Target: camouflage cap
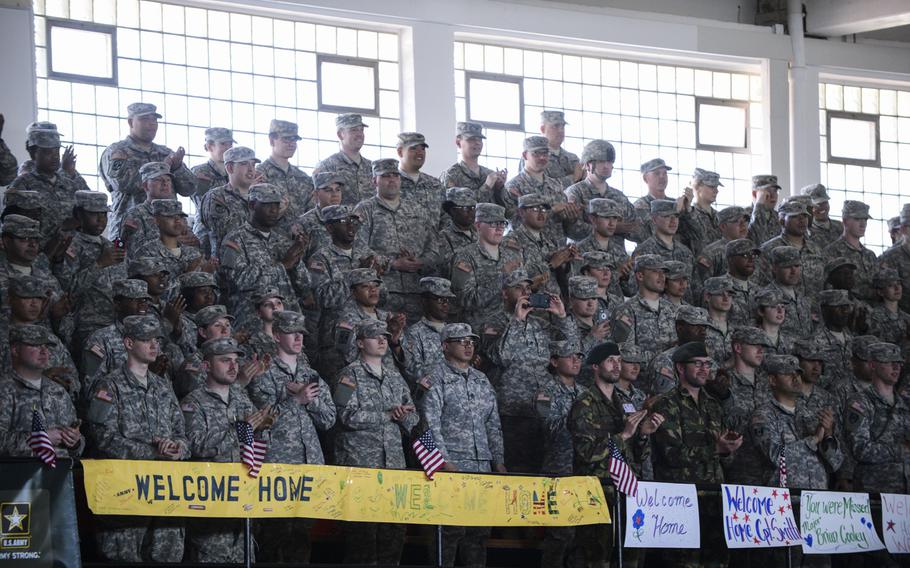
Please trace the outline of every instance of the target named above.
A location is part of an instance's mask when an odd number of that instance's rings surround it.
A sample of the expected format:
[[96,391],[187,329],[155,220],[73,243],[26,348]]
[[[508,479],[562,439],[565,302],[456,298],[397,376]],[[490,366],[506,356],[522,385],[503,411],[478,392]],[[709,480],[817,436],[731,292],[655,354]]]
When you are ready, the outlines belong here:
[[785,300],[781,292],[775,288],[764,288],[757,291],[752,298],[752,303],[755,308],[771,307],[785,304]]
[[800,215],[804,215],[808,216],[809,212],[805,204],[798,201],[790,199],[783,203],[778,208],[778,216],[782,218]]
[[811,197],[804,195],[792,195],[787,197],[784,201],[784,203],[795,202],[804,205],[807,211],[807,212],[811,213],[814,209],[814,205],[812,202]]
[[731,340],[733,344],[758,345],[769,348],[773,347],[773,344],[765,332],[759,328],[751,327],[741,327],[734,330],[732,336]]
[[853,305],[853,301],[851,299],[847,290],[837,290],[831,289],[818,292],[816,298],[820,306],[832,306]]
[[333,183],[344,186],[345,184],[345,177],[340,172],[332,171],[328,171],[324,172],[319,172],[313,176],[314,185],[315,189],[323,189]]
[[803,187],[799,192],[803,195],[809,196],[814,205],[818,205],[825,202],[829,202],[830,198],[824,185],[820,183],[815,183]]
[[208,326],[220,319],[226,319],[230,321],[234,321],[234,317],[228,313],[225,306],[216,304],[202,308],[194,314],[193,319],[196,324],[203,327]]
[[549,210],[550,206],[548,198],[541,194],[537,193],[530,193],[520,196],[518,199],[518,208],[520,209],[538,207],[545,207]]
[[606,198],[595,198],[588,201],[587,212],[590,215],[606,218],[614,217],[622,219],[623,215],[619,204],[614,200]]
[[880,342],[869,345],[868,350],[868,360],[879,362],[894,362],[903,363],[904,359],[899,346],[895,344],[886,342]]
[[346,273],[346,279],[348,287],[352,287],[363,284],[373,282],[381,284],[382,280],[375,269],[370,268],[355,268]]
[[250,186],[248,193],[248,198],[250,202],[267,203],[281,203],[284,198],[284,191],[278,186],[268,183],[260,183]]
[[392,173],[399,174],[399,163],[397,159],[386,158],[373,161],[372,164],[372,175],[376,177]]
[[873,278],[873,287],[878,288],[883,288],[892,284],[902,282],[899,272],[895,269],[888,267],[883,267],[878,269]]
[[289,137],[299,141],[302,139],[298,134],[298,125],[292,122],[276,119],[272,119],[269,128],[269,135],[276,135],[279,137],[285,138]]
[[540,115],[541,125],[546,124],[568,124],[565,120],[565,115],[563,111],[549,110],[543,110]]
[[750,216],[749,211],[742,207],[738,206],[732,206],[721,209],[717,213],[718,223],[726,223],[737,222],[744,218],[749,220]]
[[524,268],[519,268],[501,276],[501,284],[503,288],[516,287],[523,283],[531,283],[533,282],[528,273]]
[[361,127],[369,127],[363,121],[362,114],[352,113],[344,113],[336,116],[335,121],[336,129],[341,129]]
[[887,223],[889,231],[894,231],[899,229],[901,225],[901,220],[900,216],[896,216],[888,219]]
[[30,218],[19,214],[10,214],[2,219],[2,227],[0,231],[4,235],[10,235],[16,238],[41,238],[40,225],[39,221]]
[[17,324],[11,326],[9,330],[9,344],[15,344],[19,343],[34,346],[51,345],[55,343],[51,336],[51,332],[39,325],[29,324]]
[[483,126],[481,123],[473,122],[457,122],[456,129],[457,136],[467,139],[472,138],[478,138],[485,139],[486,137],[483,133]]
[[156,257],[139,257],[131,259],[127,266],[127,272],[129,277],[154,275],[163,272],[170,273],[167,267],[163,260]]
[[61,147],[61,140],[60,135],[57,131],[43,130],[34,130],[27,134],[26,146],[31,147],[35,147],[52,149]]
[[636,257],[634,261],[633,272],[639,272],[645,270],[665,270],[665,261],[661,256],[652,254],[644,254]]
[[237,354],[243,358],[246,354],[244,349],[240,347],[236,340],[230,337],[221,337],[208,340],[202,344],[201,351],[203,358],[208,358],[214,356],[230,354]]
[[843,218],[870,219],[874,218],[869,213],[870,206],[862,202],[853,200],[847,200],[843,202],[842,213]]
[[852,267],[855,270],[858,266],[852,261],[845,257],[836,257],[827,261],[824,266],[824,278],[827,280],[831,273],[840,268],[846,266]]
[[502,206],[490,203],[477,203],[475,211],[475,222],[487,223],[489,224],[502,223],[506,223],[505,210]]
[[709,314],[705,309],[689,305],[681,305],[675,316],[675,321],[686,323],[690,325],[703,326],[710,326]]
[[113,298],[142,299],[151,299],[148,290],[147,284],[144,280],[136,279],[125,279],[113,283],[112,288]]
[[782,188],[778,183],[778,177],[775,175],[756,175],[752,177],[752,186],[753,190],[768,190],[773,189],[778,190]]
[[851,346],[852,356],[862,360],[868,361],[869,357],[868,348],[873,344],[881,342],[881,339],[873,335],[864,335],[860,336],[854,336]]
[[[37,191],[13,189],[7,189],[3,197],[3,202],[4,208],[15,207],[26,210],[35,211],[43,209],[41,201],[41,194]],[[98,194],[106,198],[101,192],[93,192]],[[80,194],[81,190],[76,192]]]
[[785,374],[802,373],[797,357],[790,355],[767,354],[764,359],[762,366],[768,374],[776,374],[774,375]]
[[151,203],[152,216],[171,217],[179,216],[188,217],[183,211],[181,202],[176,199],[154,199]]
[[447,279],[439,277],[425,277],[420,279],[419,284],[420,293],[429,294],[437,297],[450,298],[454,298],[457,296],[452,292],[451,285],[451,281]]
[[728,242],[725,246],[725,256],[727,257],[751,254],[757,256],[761,254],[761,249],[759,248],[749,239],[736,239]]
[[578,299],[593,299],[598,298],[597,281],[595,278],[587,276],[571,276],[568,283],[569,296]]
[[163,162],[149,162],[142,165],[139,170],[140,178],[142,182],[146,182],[156,178],[168,175],[172,175],[169,165]]
[[655,158],[645,162],[640,165],[640,173],[645,174],[654,171],[661,168],[665,168],[668,171],[672,170],[673,168],[667,165],[663,159],[659,158]]
[[308,334],[304,315],[300,313],[288,310],[285,310],[274,313],[273,331],[284,334],[296,333],[299,332],[304,334]]
[[680,215],[676,208],[676,201],[667,199],[654,199],[650,205],[650,211],[651,215],[664,217],[669,216]]
[[428,145],[423,134],[416,132],[403,132],[398,134],[397,148],[409,148],[421,145],[428,148]]
[[547,138],[540,136],[531,136],[524,139],[523,144],[523,151],[528,152],[533,152],[539,150],[547,150],[549,146]]
[[385,335],[390,337],[391,335],[386,322],[377,320],[367,319],[356,324],[355,329],[357,339],[358,338],[373,338]]
[[678,280],[684,278],[690,278],[692,272],[691,267],[687,262],[672,260],[664,262],[664,272],[665,270],[667,280]]
[[101,192],[82,190],[75,191],[75,206],[89,212],[110,212],[108,204],[107,195]]
[[123,336],[137,340],[141,340],[145,341],[157,338],[164,337],[164,332],[157,316],[151,315],[134,315],[125,317],[122,323],[123,331]]
[[910,225],[910,204],[903,204],[902,208],[899,216],[901,225]]
[[149,115],[153,115],[157,118],[162,118],[162,115],[158,113],[156,105],[148,103],[136,102],[128,105],[127,110],[128,115],[127,118],[130,119]]
[[320,211],[325,224],[330,224],[345,219],[355,218],[359,219],[359,217],[351,206],[345,205],[331,205],[322,208]]
[[772,265],[780,267],[784,267],[797,266],[802,264],[802,261],[799,249],[791,246],[780,246],[771,250],[769,254],[769,259]]
[[221,127],[210,127],[205,130],[204,134],[206,143],[213,142],[218,143],[229,142],[236,143],[236,140],[234,140],[232,130]]
[[593,140],[584,146],[581,158],[581,163],[585,165],[593,161],[600,161],[615,162],[616,156],[615,147],[609,142],[605,140]]
[[710,277],[703,282],[703,288],[704,292],[710,295],[718,295],[725,292],[729,293],[734,290],[734,286],[732,280],[725,276],[718,276],[716,277]]
[[594,268],[604,268],[615,269],[616,265],[613,256],[603,251],[590,251],[583,253],[582,258],[583,263],[580,268],[582,270],[589,267]]
[[225,151],[223,157],[225,164],[230,163],[238,163],[252,161],[255,163],[261,163],[261,161],[256,157],[253,149],[243,146],[233,146],[233,147]]
[[258,307],[268,299],[277,298],[283,301],[284,298],[277,287],[273,286],[267,286],[260,289],[251,296],[251,300],[254,305]]
[[549,348],[550,356],[562,358],[569,357],[582,354],[582,351],[577,342],[564,340],[558,341],[549,341]]
[[8,285],[10,294],[17,296],[19,298],[50,298],[52,287],[46,279],[32,275],[18,274],[10,276]]
[[613,356],[620,356],[620,350],[618,345],[612,341],[607,341],[596,345],[590,349],[584,361],[584,365],[598,365],[607,358]]
[[810,339],[800,339],[795,341],[791,350],[794,355],[803,360],[822,361],[826,360],[827,356],[824,351],[817,342]]
[[628,363],[638,363],[643,365],[648,363],[650,359],[645,351],[640,347],[630,342],[628,342],[620,346],[620,355],[623,362]]
[[465,323],[449,323],[442,327],[440,334],[440,338],[443,342],[452,339],[457,339],[471,337],[479,339],[478,335],[474,334],[470,325]]
[[26,135],[27,135],[36,130],[58,131],[58,127],[55,123],[47,121],[36,121],[28,124],[25,131]]
[[698,341],[692,341],[679,346],[671,352],[671,361],[674,363],[686,363],[696,358],[708,358],[707,348],[704,342]]
[[711,187],[724,187],[720,180],[720,177],[718,173],[700,168],[695,168],[693,173],[692,180],[695,184],[708,186]]
[[212,287],[217,289],[218,287],[214,274],[202,271],[194,271],[181,274],[178,278],[178,284],[180,289],[189,289],[207,287]]
[[451,187],[446,190],[445,202],[460,207],[475,207],[477,204],[473,189],[462,187]]

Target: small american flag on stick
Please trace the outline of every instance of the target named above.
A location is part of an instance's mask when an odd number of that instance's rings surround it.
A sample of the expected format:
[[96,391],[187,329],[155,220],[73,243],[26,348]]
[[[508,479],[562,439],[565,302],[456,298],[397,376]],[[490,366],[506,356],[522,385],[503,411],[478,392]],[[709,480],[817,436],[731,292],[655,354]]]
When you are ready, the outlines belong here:
[[446,464],[445,460],[437,447],[431,430],[428,429],[412,443],[412,447],[428,479],[432,480],[435,473]]
[[637,478],[625,460],[622,454],[611,437],[609,444],[609,448],[610,458],[608,466],[611,479],[618,492],[634,497],[637,495],[638,483]]
[[35,407],[33,408],[31,433],[28,439],[28,443],[34,454],[46,464],[52,468],[56,466],[56,450],[51,442],[40,414]]
[[783,487],[787,487],[787,468],[785,454],[783,446],[781,446],[778,457],[778,463],[780,486]]
[[262,440],[255,440],[253,433],[253,427],[248,422],[242,421],[236,421],[236,429],[241,447],[241,461],[249,467],[249,475],[254,478],[258,476],[267,451],[267,443]]

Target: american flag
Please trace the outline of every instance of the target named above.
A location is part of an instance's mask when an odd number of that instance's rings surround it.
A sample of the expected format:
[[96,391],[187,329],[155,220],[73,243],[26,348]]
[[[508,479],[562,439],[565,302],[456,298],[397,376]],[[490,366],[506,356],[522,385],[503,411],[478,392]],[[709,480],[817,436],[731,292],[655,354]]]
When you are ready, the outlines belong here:
[[28,443],[34,454],[46,464],[52,467],[56,467],[56,450],[51,442],[42,419],[37,409],[33,409],[31,434],[28,439]]
[[432,432],[428,429],[419,437],[413,442],[412,447],[428,479],[432,480],[435,473],[437,471],[445,465],[445,461],[435,442]]
[[638,481],[635,475],[624,459],[624,457],[611,438],[609,442],[609,446],[610,458],[608,466],[611,479],[618,492],[634,497],[637,495]]
[[783,445],[781,447],[779,453],[778,460],[778,464],[780,484],[781,487],[787,487],[787,468],[785,454]]
[[253,433],[253,427],[248,422],[242,421],[237,421],[235,425],[241,448],[241,461],[249,467],[249,475],[252,477],[257,477],[259,473],[266,454],[267,444],[264,440],[255,440]]

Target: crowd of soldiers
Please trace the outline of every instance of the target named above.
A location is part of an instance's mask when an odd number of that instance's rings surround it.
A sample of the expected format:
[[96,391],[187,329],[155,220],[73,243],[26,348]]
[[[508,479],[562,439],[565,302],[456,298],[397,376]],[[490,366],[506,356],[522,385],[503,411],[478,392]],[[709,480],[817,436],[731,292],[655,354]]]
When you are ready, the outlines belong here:
[[[236,424],[245,421],[268,446],[265,462],[393,468],[416,468],[409,442],[429,429],[450,471],[599,476],[608,485],[611,448],[617,447],[640,480],[779,485],[781,456],[786,458],[789,487],[906,493],[910,490],[910,396],[903,365],[910,345],[910,297],[901,293],[910,278],[910,206],[890,222],[894,246],[878,256],[862,244],[870,206],[845,200],[840,222],[830,217],[827,189],[819,183],[781,199],[774,175],[754,175],[752,207],[713,207],[725,190],[719,174],[698,168],[676,198],[667,195],[669,164],[657,157],[640,165],[647,194],[634,201],[608,183],[617,157],[612,143],[594,139],[578,157],[562,147],[566,125],[562,111],[543,111],[539,136],[525,138],[520,172],[512,177],[479,164],[485,137],[481,123],[458,122],[455,143],[462,158],[438,178],[423,171],[429,145],[419,132],[400,133],[396,159],[362,157],[366,126],[356,113],[336,117],[340,152],[321,160],[311,176],[292,164],[300,137],[295,123],[274,119],[269,126],[270,155],[263,161],[220,126],[205,130],[206,163],[187,167],[184,153],[155,143],[160,115],[151,103],[128,105],[129,136],[104,150],[99,173],[110,195],[88,189],[54,124],[34,122],[25,134],[29,160],[19,166],[0,140],[0,183],[10,183],[3,200],[0,287],[3,303],[0,456],[30,456],[28,437],[37,411],[59,456],[154,460],[241,461]],[[98,554],[107,561],[239,561],[243,555],[243,530],[236,520],[201,520],[188,527],[179,518],[96,518]],[[547,530],[541,566],[606,566],[613,546],[603,526]],[[345,562],[396,564],[403,553],[404,525],[345,522]],[[311,520],[286,519],[255,522],[258,560],[307,562]],[[484,566],[489,528],[445,527],[444,565]],[[706,529],[702,550],[666,557],[668,565],[724,565],[727,552]],[[197,208],[191,224],[176,195],[190,197]]]

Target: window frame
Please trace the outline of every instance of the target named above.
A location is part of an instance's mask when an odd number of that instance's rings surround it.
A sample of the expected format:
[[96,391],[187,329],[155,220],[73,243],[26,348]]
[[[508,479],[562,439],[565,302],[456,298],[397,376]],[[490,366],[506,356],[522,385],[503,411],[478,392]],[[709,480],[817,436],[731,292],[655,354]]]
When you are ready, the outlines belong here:
[[[719,99],[711,97],[695,96],[695,126],[696,150],[704,150],[736,153],[745,154],[751,154],[750,101],[743,101],[731,99]],[[722,106],[733,107],[743,109],[745,113],[744,120],[744,147],[703,144],[700,139],[700,118],[701,112],[700,108],[702,104],[714,106]]]
[[[510,131],[525,132],[524,78],[518,76],[502,74],[464,70],[465,80],[465,115],[467,121],[482,123],[485,128],[492,128]],[[491,81],[516,84],[518,86],[519,106],[519,123],[505,123],[485,121],[472,118],[471,108],[470,83],[472,79]]]
[[[45,17],[46,61],[47,78],[97,85],[106,85],[119,87],[118,74],[118,59],[117,30],[116,26],[73,20]],[[108,34],[111,38],[111,64],[112,74],[110,78],[58,72],[53,69],[53,50],[52,31],[54,27]]]
[[[340,113],[354,113],[374,117],[380,117],[379,110],[380,89],[379,84],[379,61],[353,57],[324,54],[316,52],[317,111]],[[374,105],[372,109],[334,105],[323,103],[322,97],[323,77],[322,64],[326,62],[345,65],[365,67],[373,69],[373,93]]]
[[[826,143],[827,163],[861,166],[876,167],[881,168],[881,146],[880,115],[867,113],[844,111],[829,110],[825,109],[825,133]],[[832,135],[831,134],[831,122],[832,118],[846,119],[851,120],[869,122],[873,123],[875,128],[875,160],[865,160],[853,158],[836,157],[831,154]]]

